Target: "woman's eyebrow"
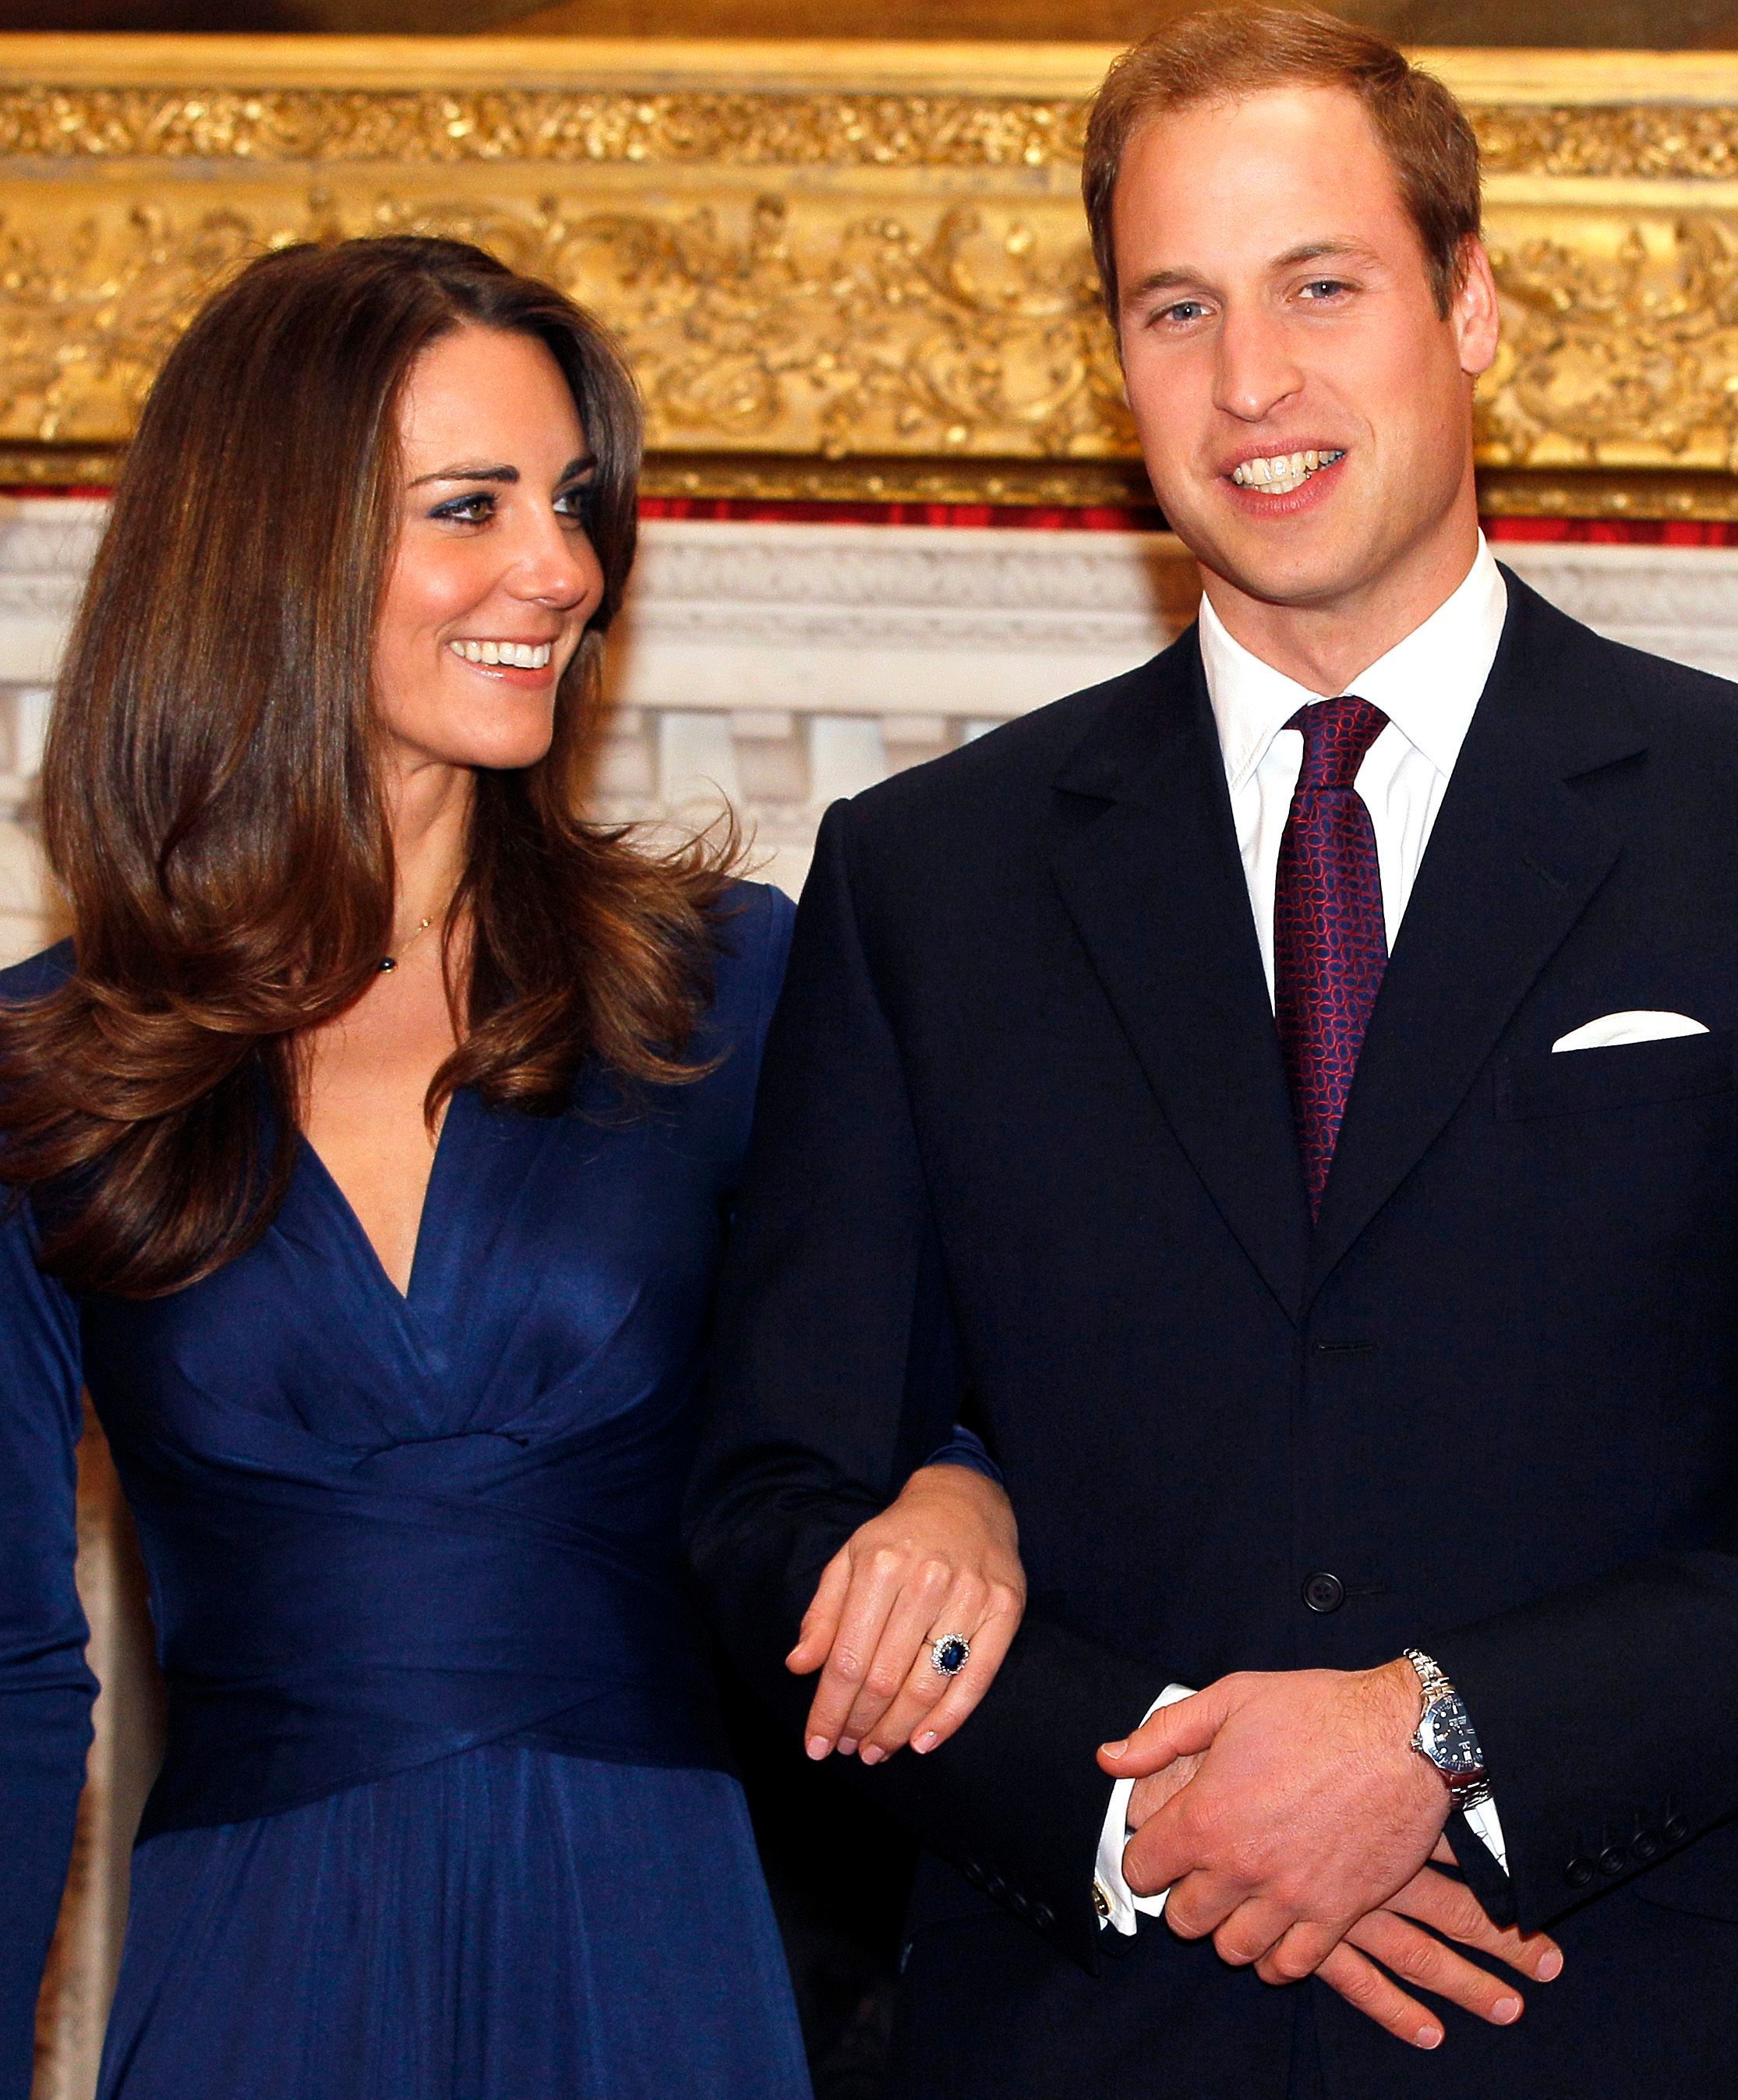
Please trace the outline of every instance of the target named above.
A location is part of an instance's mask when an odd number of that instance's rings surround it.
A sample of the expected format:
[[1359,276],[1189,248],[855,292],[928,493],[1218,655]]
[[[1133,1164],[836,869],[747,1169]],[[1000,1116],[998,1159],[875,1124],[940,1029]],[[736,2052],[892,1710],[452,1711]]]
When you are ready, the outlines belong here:
[[[439,481],[468,481],[509,484],[519,483],[521,477],[518,469],[506,464],[459,463],[451,465],[415,478],[408,486],[414,488]],[[597,461],[589,452],[571,460],[556,479],[557,487],[594,469]]]
[[409,485],[413,488],[432,482],[463,480],[515,484],[520,478],[518,469],[508,465],[461,463],[452,465],[415,478]]

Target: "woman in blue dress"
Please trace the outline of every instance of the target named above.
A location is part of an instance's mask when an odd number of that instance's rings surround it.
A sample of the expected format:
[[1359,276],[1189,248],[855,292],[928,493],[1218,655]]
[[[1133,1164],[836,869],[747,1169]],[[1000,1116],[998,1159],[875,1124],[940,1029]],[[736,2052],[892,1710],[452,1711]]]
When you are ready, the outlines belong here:
[[[0,2097],[29,2092],[32,2006],[68,1858],[91,1696],[73,1577],[73,1454],[88,1385],[137,1520],[170,1704],[167,1760],[147,1811],[100,2090],[112,2100],[800,2100],[809,2090],[781,1955],[684,1586],[677,1526],[716,1260],[748,1132],[760,1045],[782,971],[791,907],[699,845],[657,857],[578,814],[601,645],[631,563],[639,426],[631,386],[604,338],[569,302],[458,243],[390,240],[289,250],[255,263],[196,320],[148,404],[68,656],[44,773],[44,834],[74,911],[74,943],[0,976],[0,1171],[14,1191],[0,1239]],[[988,1680],[1018,1615],[1018,1567],[1003,1498],[967,1459],[918,1471],[862,1582],[838,1568],[801,1660],[814,1667],[845,1615],[896,1683],[938,1626],[974,1639],[973,1676]],[[964,1683],[933,1710],[951,1728],[971,1701]],[[873,1699],[828,1741],[872,1725]]]

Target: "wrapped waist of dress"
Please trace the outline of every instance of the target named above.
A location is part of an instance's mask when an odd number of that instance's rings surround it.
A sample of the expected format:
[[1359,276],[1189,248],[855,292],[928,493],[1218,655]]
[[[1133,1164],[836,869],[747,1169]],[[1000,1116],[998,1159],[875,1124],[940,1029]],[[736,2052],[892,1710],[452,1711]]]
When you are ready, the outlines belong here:
[[141,1832],[247,1820],[486,1744],[524,1741],[626,1763],[726,1767],[704,1655],[676,1551],[674,1513],[638,1509],[638,1529],[585,1521],[581,1493],[573,1517],[551,1518],[547,1472],[523,1500],[497,1477],[486,1493],[313,1480],[251,1472],[180,1472],[129,1482],[147,1555],[170,1704],[168,1750]]

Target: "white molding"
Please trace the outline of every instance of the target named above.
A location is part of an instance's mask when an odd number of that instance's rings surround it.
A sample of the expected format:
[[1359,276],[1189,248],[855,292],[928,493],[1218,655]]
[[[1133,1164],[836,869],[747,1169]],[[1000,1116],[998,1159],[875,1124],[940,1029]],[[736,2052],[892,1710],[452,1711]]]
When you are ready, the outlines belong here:
[[1564,611],[1612,638],[1643,651],[1676,659],[1738,682],[1738,549],[1507,541],[1495,547],[1499,558]]
[[1193,617],[1193,568],[1171,535],[660,521],[645,527],[643,554],[615,655],[615,692],[629,705],[668,705],[677,694],[686,708],[1008,717],[1141,660]]

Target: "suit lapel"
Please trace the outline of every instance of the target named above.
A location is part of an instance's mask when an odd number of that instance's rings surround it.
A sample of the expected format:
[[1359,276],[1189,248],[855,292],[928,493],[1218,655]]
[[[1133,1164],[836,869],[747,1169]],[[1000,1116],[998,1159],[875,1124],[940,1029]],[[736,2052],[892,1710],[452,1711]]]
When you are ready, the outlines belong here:
[[1056,854],[1052,872],[1077,931],[1176,1137],[1227,1224],[1287,1314],[1297,1317],[1308,1255],[1308,1220],[1289,1099],[1195,635],[1192,629],[1101,719],[1056,782],[1064,796],[1092,798],[1102,805]]
[[1432,832],[1360,1056],[1310,1256],[1308,1292],[1312,1296],[1449,1120],[1527,991],[1599,888],[1621,846],[1621,832],[1577,793],[1573,781],[1643,750],[1645,743],[1617,695],[1602,644],[1510,576],[1510,614],[1502,643]]

